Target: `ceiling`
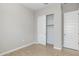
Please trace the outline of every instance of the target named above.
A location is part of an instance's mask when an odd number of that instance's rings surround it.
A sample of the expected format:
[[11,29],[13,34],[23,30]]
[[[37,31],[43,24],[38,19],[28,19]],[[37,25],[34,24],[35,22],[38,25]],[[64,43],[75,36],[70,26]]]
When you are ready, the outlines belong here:
[[29,8],[33,10],[37,10],[47,6],[51,4],[52,3],[24,3],[23,5],[28,8]]

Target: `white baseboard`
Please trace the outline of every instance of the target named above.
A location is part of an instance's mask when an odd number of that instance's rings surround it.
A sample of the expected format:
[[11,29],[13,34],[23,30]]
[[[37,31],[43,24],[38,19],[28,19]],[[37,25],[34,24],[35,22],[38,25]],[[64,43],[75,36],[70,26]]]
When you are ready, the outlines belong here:
[[[10,53],[23,48],[26,47],[30,46],[34,44],[40,44],[44,45],[44,44],[37,42],[32,42],[30,43],[17,48],[11,50],[1,53],[0,52],[0,56],[2,56],[6,54]],[[54,47],[54,49],[62,50],[61,49],[63,48]]]
[[50,41],[46,42],[49,44],[54,44]]
[[46,45],[40,42],[34,42],[34,44],[37,44]]
[[27,47],[33,44],[38,44],[36,42],[32,42],[32,43],[27,44],[17,48],[11,50],[1,53],[0,52],[0,56],[2,56],[6,54],[10,53],[23,48],[26,47]]
[[62,50],[62,48],[56,47],[53,48],[55,49]]

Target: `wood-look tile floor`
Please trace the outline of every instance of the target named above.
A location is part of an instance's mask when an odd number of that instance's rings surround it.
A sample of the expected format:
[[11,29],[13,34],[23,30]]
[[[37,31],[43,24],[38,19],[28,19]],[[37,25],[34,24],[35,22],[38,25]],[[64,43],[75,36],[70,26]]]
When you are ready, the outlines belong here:
[[59,50],[51,48],[52,47],[46,47],[42,45],[38,44],[35,44],[28,47],[24,48],[23,48],[14,52],[4,55],[5,56],[79,56],[79,51],[76,51],[68,49]]

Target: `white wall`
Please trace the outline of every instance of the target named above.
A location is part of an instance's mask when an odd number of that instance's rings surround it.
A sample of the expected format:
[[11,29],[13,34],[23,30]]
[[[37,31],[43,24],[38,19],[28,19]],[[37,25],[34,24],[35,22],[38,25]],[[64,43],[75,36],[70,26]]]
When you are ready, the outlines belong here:
[[[55,40],[54,40],[54,45],[55,47],[60,48],[62,47],[62,17],[61,17],[61,4],[52,4],[42,9],[41,9],[40,10],[36,11],[36,17],[43,15],[54,14],[54,19],[55,21],[54,22],[55,22]],[[38,34],[36,30],[36,35]],[[36,18],[36,21],[37,21],[37,18]],[[36,39],[37,39],[37,36],[36,36]],[[37,25],[35,26],[36,27]],[[37,22],[36,23],[37,24]],[[37,29],[37,28],[36,29]],[[37,40],[36,40],[37,41]]]
[[33,42],[33,30],[34,32],[33,27],[33,12],[30,10],[24,7],[20,4],[0,4],[0,52],[4,52],[9,50],[14,49],[23,45],[25,45],[29,43]]
[[37,32],[38,34],[37,35],[38,39],[37,37],[38,43],[44,44],[42,45],[46,45],[46,34],[45,36],[46,32],[46,16],[44,14],[43,16],[39,16],[37,20]]

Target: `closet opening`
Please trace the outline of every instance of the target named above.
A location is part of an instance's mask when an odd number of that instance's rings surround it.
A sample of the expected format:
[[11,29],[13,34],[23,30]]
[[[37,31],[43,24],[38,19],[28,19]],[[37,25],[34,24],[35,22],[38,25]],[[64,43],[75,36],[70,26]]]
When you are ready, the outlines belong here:
[[54,44],[54,14],[48,14],[50,15],[46,15],[46,47],[48,47],[53,48]]

